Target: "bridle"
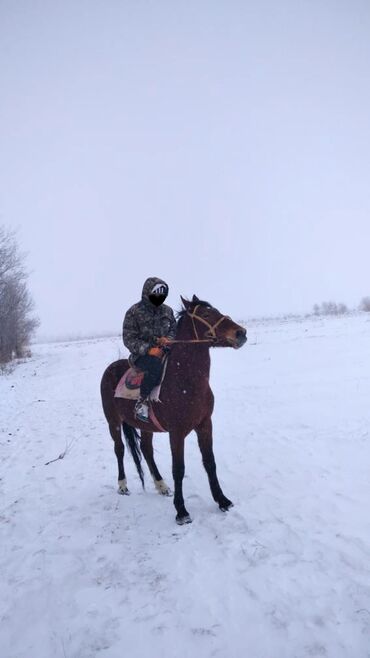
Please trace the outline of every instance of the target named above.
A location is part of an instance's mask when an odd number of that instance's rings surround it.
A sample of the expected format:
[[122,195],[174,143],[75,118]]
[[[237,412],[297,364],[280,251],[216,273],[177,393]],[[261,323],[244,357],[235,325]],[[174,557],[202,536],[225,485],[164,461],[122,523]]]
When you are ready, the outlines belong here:
[[200,305],[199,304],[194,307],[194,309],[192,313],[187,312],[187,316],[191,317],[194,331],[197,340],[200,340],[198,334],[195,324],[194,319],[197,319],[208,327],[208,331],[205,334],[205,336],[209,337],[211,340],[216,341],[217,337],[215,329],[226,319],[230,319],[226,316],[221,316],[217,322],[212,325],[206,320],[202,317],[196,314],[196,312]]
[[[198,304],[194,308],[192,312],[187,311],[186,314],[191,318],[194,332],[196,339],[186,340],[176,340],[171,341],[172,345],[174,343],[188,344],[186,343],[208,343],[215,344],[217,341],[216,328],[226,319],[230,319],[229,316],[221,316],[213,325],[206,320],[202,317],[196,314],[197,309],[202,305]],[[200,339],[196,327],[194,320],[198,320],[204,324],[208,327],[208,331],[205,332],[206,339]]]

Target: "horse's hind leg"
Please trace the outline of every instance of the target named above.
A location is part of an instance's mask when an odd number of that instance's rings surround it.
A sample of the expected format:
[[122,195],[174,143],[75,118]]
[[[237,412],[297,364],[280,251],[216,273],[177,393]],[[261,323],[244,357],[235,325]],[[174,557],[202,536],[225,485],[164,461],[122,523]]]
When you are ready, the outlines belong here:
[[153,479],[155,486],[158,492],[162,494],[167,496],[171,495],[171,490],[163,479],[157,467],[156,463],[154,459],[153,450],[153,432],[141,431],[141,438],[140,445],[142,453],[147,463],[148,467]]
[[114,442],[114,450],[116,455],[118,466],[118,493],[123,494],[128,494],[127,485],[124,468],[124,445],[121,438],[122,422],[122,418],[117,407],[117,402],[114,397],[116,386],[120,378],[127,368],[129,364],[124,359],[113,363],[106,369],[102,377],[100,388],[102,403],[104,414],[109,426],[110,434]]
[[124,469],[124,444],[122,440],[121,431],[121,426],[115,423],[109,423],[109,430],[112,438],[114,442],[114,450],[116,455],[118,466],[118,494],[129,495],[130,492],[127,487],[127,482]]
[[227,511],[233,504],[223,493],[218,480],[216,470],[216,465],[213,450],[212,423],[211,418],[207,418],[195,429],[198,439],[198,444],[201,452],[203,464],[208,476],[211,492],[214,499],[219,505],[220,509],[223,511]]

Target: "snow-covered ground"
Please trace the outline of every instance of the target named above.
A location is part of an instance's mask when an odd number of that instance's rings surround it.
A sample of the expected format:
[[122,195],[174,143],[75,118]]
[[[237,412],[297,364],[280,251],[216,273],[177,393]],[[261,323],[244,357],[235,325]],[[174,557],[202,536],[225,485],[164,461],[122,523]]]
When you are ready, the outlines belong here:
[[[185,493],[187,506],[195,521],[189,526],[177,527],[172,499],[159,496],[148,476],[144,492],[129,454],[125,460],[131,497],[116,494],[116,461],[100,403],[99,384],[104,367],[123,353],[118,337],[34,346],[33,358],[0,379],[1,502],[0,507],[0,658],[204,658],[370,658],[370,320],[365,315],[336,319],[310,319],[303,322],[252,323],[248,344],[241,350],[213,350],[211,380],[216,398],[214,418],[215,453],[221,485],[236,507],[224,515],[212,501],[194,433],[187,438]],[[155,435],[157,463],[165,479],[171,484],[171,461],[167,435]],[[69,446],[64,459],[44,465],[64,451]]]

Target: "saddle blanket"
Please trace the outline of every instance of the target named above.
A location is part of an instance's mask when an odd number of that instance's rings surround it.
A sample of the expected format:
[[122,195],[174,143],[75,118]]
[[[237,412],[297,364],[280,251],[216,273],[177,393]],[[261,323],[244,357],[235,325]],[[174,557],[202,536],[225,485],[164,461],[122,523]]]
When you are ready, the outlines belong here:
[[[124,373],[124,374],[119,381],[116,388],[114,397],[132,400],[137,400],[140,395],[140,387],[144,374],[143,372],[131,367]],[[160,402],[159,398],[160,394],[161,386],[163,382],[167,366],[167,358],[164,363],[161,380],[159,384],[155,387],[150,394],[149,398],[151,402]],[[159,431],[163,432],[167,431],[159,422],[154,412],[152,403],[149,406],[149,418],[157,428]]]
[[[145,373],[132,367],[130,367],[124,374],[119,381],[116,388],[114,397],[133,400],[139,399],[140,395],[140,386]],[[164,363],[160,384],[153,388],[150,394],[149,399],[156,402],[160,402],[159,396],[162,384],[165,376],[167,365],[167,358]]]

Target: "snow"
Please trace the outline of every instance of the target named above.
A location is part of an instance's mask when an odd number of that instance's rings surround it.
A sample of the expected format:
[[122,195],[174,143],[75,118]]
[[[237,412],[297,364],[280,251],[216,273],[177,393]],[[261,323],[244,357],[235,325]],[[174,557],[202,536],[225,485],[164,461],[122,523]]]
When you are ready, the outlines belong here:
[[[249,343],[241,350],[212,350],[211,383],[217,400],[213,417],[215,452],[221,486],[236,506],[224,515],[211,498],[194,433],[187,438],[184,492],[187,507],[194,520],[192,525],[177,527],[172,499],[158,495],[146,468],[146,488],[143,492],[133,463],[126,450],[125,464],[131,496],[118,496],[116,460],[99,399],[99,380],[106,365],[123,354],[118,337],[34,346],[33,359],[19,364],[12,374],[0,377],[1,502],[0,507],[0,651],[2,658],[116,658],[127,655],[131,658],[246,658],[370,658],[370,517],[369,438],[370,416],[369,319],[367,314],[336,319],[308,319],[303,322],[254,322],[248,329]],[[155,439],[156,461],[165,480],[172,485],[168,436],[157,434]],[[44,465],[66,451],[65,458]]]

